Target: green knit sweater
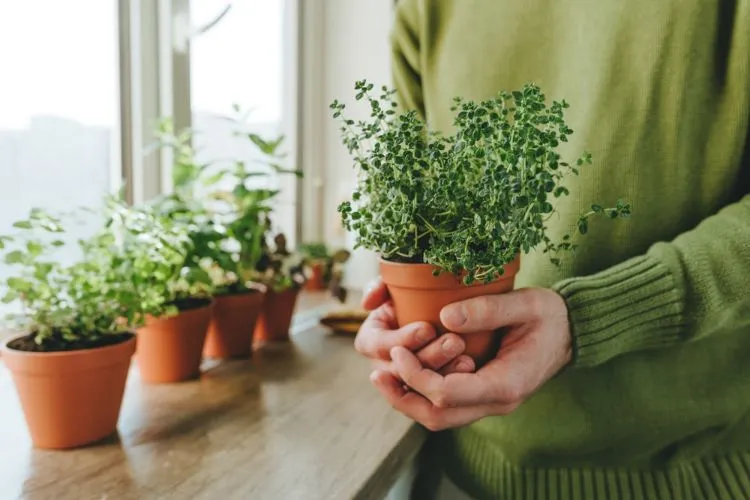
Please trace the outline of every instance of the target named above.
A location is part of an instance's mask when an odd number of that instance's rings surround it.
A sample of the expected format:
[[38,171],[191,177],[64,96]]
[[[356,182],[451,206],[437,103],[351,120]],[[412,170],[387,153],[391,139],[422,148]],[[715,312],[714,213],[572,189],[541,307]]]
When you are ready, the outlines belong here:
[[400,0],[392,36],[394,77],[402,107],[418,109],[435,129],[451,132],[453,96],[479,100],[530,82],[538,83],[549,99],[566,99],[571,106],[565,118],[575,132],[562,154],[572,158],[584,149],[592,152],[595,165],[565,182],[572,195],[557,202],[560,217],[551,221],[553,237],[564,235],[592,202],[608,204],[621,197],[632,203],[633,217],[623,222],[594,221],[587,235],[579,238],[579,250],[556,269],[543,254],[524,255],[517,286],[550,286],[562,294],[570,310],[574,347],[574,363],[509,416],[489,418],[441,436],[446,471],[462,488],[479,498],[525,499],[690,498],[750,499],[750,0]]

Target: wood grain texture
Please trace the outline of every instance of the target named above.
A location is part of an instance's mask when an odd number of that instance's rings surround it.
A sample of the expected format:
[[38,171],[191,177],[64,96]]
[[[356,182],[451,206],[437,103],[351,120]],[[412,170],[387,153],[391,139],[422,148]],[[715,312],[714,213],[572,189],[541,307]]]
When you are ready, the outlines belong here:
[[[420,448],[425,436],[424,430],[390,408],[368,382],[369,364],[354,352],[351,338],[331,335],[327,329],[311,325],[293,337],[292,344],[262,348],[251,360],[204,364],[204,373],[198,380],[166,385],[146,385],[140,381],[136,367],[131,370],[117,434],[99,445],[68,451],[45,451],[32,449],[9,373],[0,367],[0,498],[33,499],[254,499],[263,500],[383,498],[401,468]],[[324,310],[322,299],[303,299],[300,310]]]

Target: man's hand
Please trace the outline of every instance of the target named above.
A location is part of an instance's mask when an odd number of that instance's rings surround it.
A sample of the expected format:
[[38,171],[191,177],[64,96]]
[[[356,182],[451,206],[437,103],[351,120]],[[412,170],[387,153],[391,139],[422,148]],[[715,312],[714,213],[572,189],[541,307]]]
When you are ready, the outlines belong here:
[[[393,361],[391,370],[375,370],[370,377],[373,383],[394,408],[434,431],[465,425],[488,416],[505,415],[513,411],[571,360],[572,346],[567,308],[563,299],[554,291],[540,288],[519,290],[500,295],[478,297],[446,306],[441,313],[442,323],[452,331],[462,334],[503,328],[505,332],[500,349],[495,357],[475,373],[452,373],[443,375],[425,366],[418,357],[402,346],[393,347],[390,352]],[[404,383],[412,390],[405,390]]]
[[397,324],[394,309],[389,300],[388,292],[382,281],[377,280],[365,294],[362,304],[365,309],[372,311],[361,327],[355,339],[355,348],[358,352],[371,359],[375,368],[395,375],[391,361],[391,351],[394,347],[399,346],[415,353],[421,365],[444,374],[456,372],[468,373],[474,371],[475,367],[474,361],[468,356],[463,354],[465,347],[464,340],[458,335],[450,333],[438,337],[433,327],[427,323],[415,323],[399,328]]

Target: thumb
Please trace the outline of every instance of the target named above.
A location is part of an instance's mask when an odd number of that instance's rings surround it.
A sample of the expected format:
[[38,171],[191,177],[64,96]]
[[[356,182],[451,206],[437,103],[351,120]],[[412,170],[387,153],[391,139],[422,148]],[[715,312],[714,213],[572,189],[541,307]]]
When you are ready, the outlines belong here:
[[487,295],[468,299],[445,306],[441,311],[440,316],[441,321],[447,329],[456,333],[470,333],[493,330],[508,326],[522,324],[535,319],[537,315],[537,302],[536,292],[531,289],[523,289],[496,295]]
[[379,307],[388,300],[389,296],[387,288],[380,278],[377,278],[370,283],[366,289],[362,301],[362,307],[367,310],[373,310]]

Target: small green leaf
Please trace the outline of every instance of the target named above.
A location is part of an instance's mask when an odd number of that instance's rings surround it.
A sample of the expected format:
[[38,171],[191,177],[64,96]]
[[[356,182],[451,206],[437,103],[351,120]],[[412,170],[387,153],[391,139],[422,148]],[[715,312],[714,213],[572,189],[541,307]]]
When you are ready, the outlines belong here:
[[0,301],[1,302],[5,304],[9,304],[19,299],[20,298],[20,294],[14,290],[13,291],[12,289],[7,291]]
[[32,229],[33,226],[30,221],[18,221],[13,224],[14,229],[15,228],[22,229]]
[[39,242],[35,241],[28,241],[26,246],[27,248],[28,253],[33,257],[35,257],[39,255],[43,252],[43,247]]
[[19,250],[14,251],[10,252],[6,255],[4,260],[6,264],[17,264],[23,262],[25,259],[25,253]]

